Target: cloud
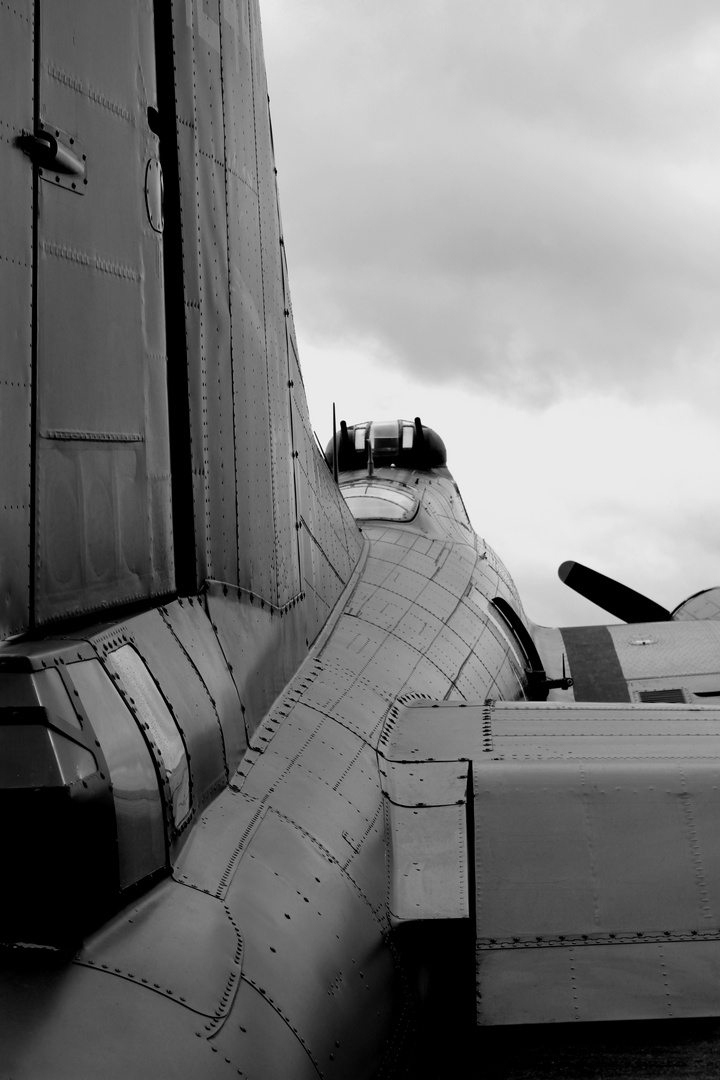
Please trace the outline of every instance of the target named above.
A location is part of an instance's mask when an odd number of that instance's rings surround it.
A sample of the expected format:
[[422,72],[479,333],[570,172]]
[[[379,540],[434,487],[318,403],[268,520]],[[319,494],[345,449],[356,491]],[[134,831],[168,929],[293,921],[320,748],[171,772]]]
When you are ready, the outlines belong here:
[[314,422],[327,442],[333,399],[347,421],[420,416],[442,435],[474,526],[507,562],[531,618],[548,626],[611,620],[559,582],[555,568],[567,558],[585,562],[672,608],[685,596],[720,581],[715,505],[720,442],[715,415],[720,394],[720,143],[720,12],[716,0],[582,0],[302,0],[261,0],[287,254],[303,366]]
[[[720,194],[715,133],[720,86],[720,13],[714,3],[639,0],[630,5],[509,0],[501,4],[472,0],[321,3],[273,0],[263,6],[267,37],[279,42],[267,50],[294,301],[306,332],[315,342],[370,342],[394,362],[435,383],[457,378],[544,408],[559,397],[601,386],[620,395],[707,397],[719,351]],[[275,103],[279,79],[292,88]]]
[[720,528],[715,511],[716,462],[720,460],[720,435],[714,417],[701,417],[685,404],[624,402],[599,394],[557,402],[543,411],[492,398],[468,386],[427,384],[398,368],[370,361],[366,349],[301,341],[305,381],[313,417],[323,446],[331,435],[332,401],[337,402],[338,418],[353,422],[420,415],[446,441],[449,467],[457,481],[475,530],[499,553],[517,583],[528,617],[547,626],[612,622],[608,615],[571,591],[557,579],[557,566],[572,558],[612,576],[670,608],[694,592],[720,582]]

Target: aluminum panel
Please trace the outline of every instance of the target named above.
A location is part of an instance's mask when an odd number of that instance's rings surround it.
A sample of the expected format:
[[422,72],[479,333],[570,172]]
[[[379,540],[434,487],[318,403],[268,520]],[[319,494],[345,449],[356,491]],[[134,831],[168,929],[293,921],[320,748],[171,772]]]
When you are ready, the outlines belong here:
[[76,961],[83,965],[108,968],[120,977],[144,984],[172,997],[202,1016],[217,1018],[227,1015],[239,983],[242,961],[242,939],[235,924],[220,900],[172,881],[166,881],[137,903],[127,909],[87,940]]
[[[270,455],[274,484],[273,492],[275,532],[279,560],[277,594],[269,599],[278,604],[286,602],[290,595],[283,595],[289,584],[283,563],[292,556],[292,547],[297,546],[292,527],[297,519],[294,510],[294,493],[291,458],[290,379],[285,291],[282,271],[279,215],[275,179],[270,183],[259,185],[260,245],[263,272],[262,279],[265,322],[265,357],[267,376],[267,391],[270,413]],[[274,179],[275,167],[264,65],[260,64],[254,71],[255,133],[258,175]],[[261,49],[259,20],[255,29],[254,48]],[[295,570],[297,574],[297,555],[295,551]]]
[[[235,474],[236,464],[232,367],[227,360],[232,357],[232,314],[230,299],[226,220],[225,169],[217,159],[224,157],[222,128],[216,132],[209,123],[203,122],[198,128],[213,144],[206,150],[200,145],[196,157],[200,202],[200,249],[203,305],[201,326],[203,358],[202,429],[205,479],[206,523],[210,539],[209,576],[237,584],[237,512]],[[219,85],[219,56],[217,71],[211,74]],[[214,113],[207,109],[201,113],[206,118]]]
[[[490,606],[477,587],[477,579],[473,574],[473,584],[469,586],[461,602],[455,610],[449,621],[451,627],[469,649],[475,648],[481,635],[487,632],[486,628],[490,620],[488,613]],[[514,642],[516,650],[520,659],[519,646]],[[503,644],[507,643],[503,638]]]
[[433,663],[451,680],[458,674],[470,653],[468,646],[461,639],[447,624],[441,629],[427,649],[425,653],[427,660]]
[[641,763],[611,762],[548,762],[540,764],[490,762],[474,767],[479,938],[510,939],[519,935],[576,936],[700,930],[713,926],[720,903],[720,793],[720,766],[714,761],[665,762],[646,760]]
[[710,704],[720,699],[720,674],[709,673],[692,675],[674,675],[648,679],[630,680],[627,684],[632,700],[648,701],[640,695],[649,693],[661,695],[658,700],[673,700]]
[[270,405],[268,401],[258,199],[256,191],[240,178],[231,173],[228,177],[230,206],[235,210],[229,217],[233,247],[237,262],[233,264],[233,352],[233,389],[236,420],[236,454],[243,467],[238,467],[236,476],[238,516],[239,585],[271,601],[275,595],[273,562],[274,554],[272,507],[272,472],[270,442]]
[[223,71],[223,109],[226,155],[229,168],[250,188],[257,190],[257,167],[255,149],[255,125],[252,86],[253,77],[252,38],[257,29],[253,24],[246,0],[234,0],[228,4],[224,4],[219,24]]
[[0,214],[0,293],[5,330],[3,344],[3,363],[0,384],[0,452],[5,466],[0,479],[0,506],[2,510],[3,557],[0,561],[0,638],[26,630],[29,626],[31,441],[31,373],[33,182],[31,162],[14,143],[12,134],[33,130],[33,3],[26,1],[0,7],[0,113],[3,135],[0,139],[0,168],[3,179],[3,202],[13,211]]
[[[384,918],[387,883],[385,872],[384,834],[379,782],[375,754],[357,736],[315,710],[307,708],[301,700],[293,705],[288,694],[276,704],[257,735],[257,740],[269,739],[260,759],[251,764],[247,758],[233,781],[247,794],[253,795],[265,806],[270,805],[293,818],[330,852],[361,890],[376,913]],[[326,815],[321,812],[318,796],[325,787],[335,794],[322,796],[330,802]],[[301,687],[291,693],[304,699],[302,684],[308,680],[300,672]],[[271,734],[275,724],[282,725]]]
[[164,866],[166,862],[166,851],[163,807],[154,764],[136,721],[98,661],[88,660],[66,665],[65,670],[91,723],[109,768],[116,822],[120,887],[124,889]]
[[301,524],[299,535],[303,589],[310,599],[308,618],[308,641],[314,639],[349,578],[362,550],[362,538],[318,450],[309,420],[303,385],[295,351],[291,339],[292,421],[296,496],[298,520]]
[[223,900],[234,876],[243,853],[267,808],[264,804],[232,789],[225,789],[204,812],[200,820],[194,827],[173,866],[173,876],[178,882]]
[[[455,607],[473,579],[474,563],[469,557],[463,558],[461,548],[459,552],[456,547],[440,567],[428,587],[430,594],[435,593],[431,610],[438,610],[435,606],[437,595],[435,589],[440,588],[445,590],[454,600],[452,611],[448,611],[444,617],[448,618],[454,611]],[[427,592],[425,595],[427,603]]]
[[234,414],[232,348],[233,313],[230,290],[227,209],[225,133],[221,50],[227,26],[220,17],[220,3],[214,3],[205,8],[206,16],[217,28],[217,38],[208,43],[196,36],[193,54],[193,89],[195,112],[195,165],[197,209],[197,256],[199,261],[201,316],[201,356],[191,362],[199,363],[202,383],[200,397],[202,413],[194,415],[194,429],[202,440],[204,477],[205,521],[209,542],[208,572],[211,577],[237,583],[237,559]]
[[[293,1029],[274,1001],[268,1000],[266,993],[262,993],[254,983],[242,978],[230,1018],[218,1030],[207,1033],[212,1049],[218,1051],[213,1057],[225,1066],[224,1080],[229,1072],[227,1061],[232,1062],[234,1074],[254,1080],[273,1077],[291,1077],[298,1080],[317,1080],[318,1072],[299,1032]],[[254,1032],[263,1032],[262,1038],[254,1037]]]
[[[353,590],[351,596],[345,607],[344,613],[348,616],[359,617],[365,605],[372,602],[372,598],[380,586],[376,584],[368,581],[363,577],[358,580]],[[408,598],[408,603],[412,603],[412,598]],[[385,587],[386,593],[391,591]]]
[[678,605],[672,613],[673,620],[692,620],[701,619],[716,620],[720,619],[720,589],[716,586],[692,595]]
[[377,810],[374,818],[369,822],[343,866],[344,871],[365,897],[379,922],[389,931],[390,923],[387,902],[388,889],[387,868],[387,844],[382,802],[379,797],[378,788]]
[[390,704],[390,700],[378,686],[364,676],[363,679],[353,682],[342,695],[334,706],[331,714],[336,721],[374,744]]
[[393,803],[410,807],[453,805],[465,802],[468,776],[466,764],[458,762],[420,762],[411,764],[395,763],[381,759],[380,764],[387,796]]
[[355,734],[339,726],[332,717],[324,716],[305,704],[304,695],[300,692],[300,700],[292,704],[285,696],[278,701],[256,733],[256,743],[261,739],[266,742],[265,755],[271,754],[289,764],[304,763],[325,783],[332,787],[336,787],[363,745],[361,739]]
[[356,734],[337,724],[333,715],[324,716],[316,710],[307,706],[304,693],[301,689],[298,693],[299,700],[294,704],[286,718],[281,718],[286,706],[283,701],[270,712],[267,723],[263,725],[261,732],[269,733],[272,725],[276,723],[280,725],[268,744],[268,749],[292,763],[305,763],[327,784],[337,790],[353,764],[366,747],[363,740]]
[[[411,918],[432,918],[433,904],[441,917],[450,891],[467,868],[460,855],[450,860],[451,845],[433,806],[433,792],[442,797],[461,759],[472,760],[475,906],[479,1023],[504,1024],[711,1014],[717,1012],[716,984],[720,950],[720,757],[720,709],[693,706],[649,705],[641,706],[492,702],[480,707],[441,703],[394,706],[379,742],[384,774],[393,798],[387,807],[391,857],[391,912]],[[437,888],[423,892],[423,855],[448,860],[430,881]]]
[[468,708],[453,702],[435,702],[430,705],[410,703],[392,711],[383,731],[387,743],[384,753],[391,760],[399,761],[444,760],[456,761],[481,755],[483,748],[483,715],[479,707]]
[[118,602],[151,596],[161,584],[160,592],[169,588],[168,568],[160,562],[154,574],[152,540],[160,540],[164,534],[161,529],[151,537],[150,524],[152,490],[147,478],[147,458],[142,437],[126,441],[43,439],[39,455],[40,478],[37,511],[37,556],[38,618],[42,621],[73,612],[87,612],[102,606],[111,595]]
[[330,663],[342,670],[346,670],[357,675],[362,673],[371,659],[387,638],[387,632],[348,615],[343,612],[340,616],[331,636],[321,650],[320,656],[323,663]]
[[224,751],[229,771],[234,771],[246,748],[247,741],[238,694],[224,654],[202,603],[190,598],[167,605],[161,609],[162,616],[191,662],[197,669],[218,716],[222,731]]
[[[318,844],[274,811],[267,814],[254,834],[225,900],[241,929],[245,920],[255,931],[246,941],[243,959],[243,978],[256,987],[301,1038],[312,1060],[321,1065],[323,1076],[358,1077],[374,1075],[379,1063],[379,1048],[390,1035],[392,1020],[392,961],[389,951],[382,947],[384,930],[358,891]],[[302,972],[302,979],[288,979],[286,969],[291,957],[293,970]],[[224,1028],[243,1019],[233,1008]]]
[[257,447],[248,446],[244,420],[249,402],[244,382],[250,371],[257,381],[250,401],[255,401],[264,415],[267,392],[262,382],[264,343],[262,305],[262,267],[259,256],[257,173],[250,25],[246,2],[234,8],[234,19],[220,21],[220,42],[222,54],[222,100],[225,152],[225,182],[228,261],[232,271],[229,282],[231,390],[234,427],[233,436],[236,464],[234,472],[236,515],[234,526],[236,534],[237,564],[232,578],[224,578],[247,588],[252,587],[252,539],[247,536],[248,527],[257,528],[247,503],[246,476],[248,470],[256,468]]
[[247,731],[251,735],[273,702],[282,692],[305,657],[304,611],[301,604],[279,611],[245,593],[215,582],[209,582],[206,594],[207,609],[236,686]]
[[[341,688],[327,709],[339,722],[366,738],[374,740],[393,700],[412,684],[412,691],[433,698],[443,696],[449,689],[449,679],[413,650],[378,628],[359,620],[342,616],[322,653],[323,662],[333,666],[339,676],[331,685]],[[311,691],[321,702],[327,699],[324,681]],[[345,671],[352,676],[347,681],[340,678]]]
[[[259,195],[267,373],[270,416],[271,458],[273,473],[274,527],[277,567],[276,594],[272,601],[282,606],[301,591],[297,534],[298,518],[294,483],[291,408],[290,396],[293,383],[290,373],[289,337],[287,322],[290,316],[286,285],[283,275],[280,226],[276,183],[259,187]],[[255,124],[259,174],[275,178],[275,169],[264,67],[260,67],[255,84]]]
[[[371,594],[361,606],[354,604],[353,614],[367,622],[372,624],[390,633],[398,633],[398,636],[404,636],[398,628],[411,607],[410,602],[396,599],[381,586],[373,590]],[[407,638],[419,637],[421,630],[420,616],[415,616],[415,635],[410,626]],[[426,635],[426,639],[429,643],[434,635]],[[435,630],[443,625],[438,619]],[[409,615],[408,624],[413,620],[413,615]]]
[[693,941],[682,942],[607,944],[492,950],[478,952],[478,1024],[485,1025],[564,1023],[578,1021],[664,1019],[718,1015],[717,985],[720,974],[720,941]]
[[459,806],[433,806],[429,808],[401,806],[388,802],[390,852],[389,859],[390,892],[388,904],[392,921],[431,919],[460,919],[469,917],[467,826],[463,791],[463,804]]
[[191,788],[186,748],[176,721],[145,663],[131,645],[124,645],[108,655],[105,661],[107,668],[118,683],[125,699],[132,708],[138,723],[147,733],[147,737],[162,767],[167,785],[167,796],[172,824],[177,830],[191,811]]
[[[71,964],[64,969],[36,968],[32,978],[16,979],[11,993],[4,995],[3,1014],[7,1026],[3,1036],[3,1066],[9,1076],[51,1076],[55,1080],[76,1080],[80,1077],[101,1077],[105,1080],[155,1080],[159,1077],[190,1075],[208,1080],[227,1080],[230,1070],[223,1054],[213,1053],[206,1039],[198,1038],[196,1032],[205,1028],[199,1016],[194,1024],[192,1012],[165,989],[122,977],[110,970]],[[182,957],[182,943],[177,943],[176,957]]]
[[679,676],[710,673],[720,674],[720,628],[713,620],[708,622],[660,623],[634,624],[630,626],[612,626],[608,627],[624,676],[628,680],[635,680],[666,676],[669,672]]
[[416,667],[421,663],[423,658],[417,651],[391,634],[386,634],[381,648],[377,649],[369,659],[363,673],[371,685],[387,696],[389,702],[394,692],[399,692]]
[[392,580],[391,576],[397,569],[397,561],[379,557],[377,549],[377,542],[371,539],[371,547],[370,554],[363,572],[363,580],[367,585],[378,586]]
[[720,716],[716,710],[694,708],[585,706],[583,725],[578,707],[548,706],[535,711],[528,702],[524,709],[536,717],[525,726],[536,734],[526,738],[517,721],[524,707],[505,705],[508,732],[495,737],[504,724],[486,724],[486,753],[473,764],[480,1023],[522,1023],[715,1014],[720,940],[717,924],[720,910],[720,769],[717,752]]
[[309,643],[313,641],[331,613],[332,607],[331,598],[337,582],[335,574],[328,573],[328,567],[325,555],[312,538],[307,528],[302,527],[299,531],[299,543],[300,559],[303,570],[303,592],[308,601],[307,639]]
[[227,782],[228,770],[224,754],[223,735],[218,712],[198,669],[175,636],[158,610],[137,617],[127,624],[136,648],[150,671],[171,711],[175,721],[180,730],[187,752],[192,782],[193,802],[196,809],[205,804]]
[[610,759],[629,762],[645,758],[678,760],[704,757],[709,763],[717,757],[720,735],[720,709],[691,705],[624,705],[576,703],[491,701],[484,705],[437,702],[414,702],[393,708],[383,733],[387,743],[386,755],[395,760],[481,760],[492,752],[494,762],[525,760],[532,762],[560,760],[583,761]]
[[377,786],[367,787],[357,795],[362,800],[355,806],[343,795],[329,787],[320,801],[317,790],[323,779],[312,768],[312,760],[301,759],[283,770],[275,756],[266,751],[251,768],[242,785],[243,795],[262,800],[270,793],[272,808],[294,822],[296,826],[320,843],[341,865],[345,865],[359,846],[377,810]]
[[463,567],[463,572],[459,574],[457,579],[447,584],[443,584],[436,578],[428,582],[418,601],[421,607],[435,614],[445,622],[452,616],[469,583],[469,576]]
[[[195,8],[175,7],[176,52],[193,72],[193,82],[178,86],[180,123],[178,132],[182,172],[181,195],[186,269],[186,302],[197,307],[198,315],[188,321],[194,466],[199,478],[195,492],[195,521],[201,537],[201,573],[244,588],[281,608],[301,593],[289,415],[288,343],[278,217],[264,71],[257,47],[258,26],[246,8],[216,3]],[[192,125],[192,136],[184,129],[186,121]],[[230,335],[220,338],[221,327]],[[197,505],[203,499],[204,515]]]
[[[173,4],[173,40],[179,176],[188,396],[192,467],[192,493],[198,587],[212,573],[214,542],[217,547],[217,563],[232,581],[237,577],[231,562],[228,570],[227,539],[223,533],[222,498],[217,496],[218,486],[232,488],[234,467],[233,447],[229,452],[233,466],[226,478],[224,468],[212,474],[210,458],[210,419],[217,417],[216,366],[220,360],[213,350],[223,330],[220,323],[229,330],[228,307],[227,239],[225,216],[222,93],[219,48],[219,4],[212,4],[207,12],[203,6],[179,2]],[[229,449],[226,441],[213,446],[224,462]],[[227,435],[226,410],[233,408],[230,400],[220,414]],[[229,524],[231,550],[235,549],[234,524]],[[220,338],[225,347],[223,362],[229,354],[229,341]],[[220,214],[221,228],[216,228],[215,213]],[[217,538],[213,536],[213,526],[219,527]]]
[[268,715],[255,732],[252,746],[268,758],[272,758],[279,774],[284,773],[288,767],[296,761],[307,747],[311,746],[326,722],[326,718],[317,712],[305,706],[303,702],[296,703],[290,700],[288,696],[283,695],[274,704]]
[[198,419],[205,411],[204,389],[206,384],[205,361],[200,350],[202,318],[198,301],[188,300],[186,308],[186,331],[188,352],[195,350],[196,361],[190,369],[188,382],[189,390],[191,425],[193,511],[196,543],[197,578],[192,590],[200,589],[208,577],[210,564],[212,560],[211,539],[208,531],[207,462],[202,432]]
[[522,669],[490,638],[486,638],[479,644],[479,648],[468,656],[454,681],[459,695],[470,701],[489,696],[514,700],[524,697],[525,677]]
[[[170,521],[169,456],[164,342],[161,238],[148,221],[144,192],[147,163],[158,156],[158,140],[148,127],[147,104],[155,100],[152,11],[143,3],[123,4],[65,1],[41,6],[40,119],[66,143],[76,139],[87,159],[83,197],[53,183],[39,182],[37,445],[36,583],[38,621],[167,592],[174,586]],[[143,100],[137,93],[138,77],[144,86]]]

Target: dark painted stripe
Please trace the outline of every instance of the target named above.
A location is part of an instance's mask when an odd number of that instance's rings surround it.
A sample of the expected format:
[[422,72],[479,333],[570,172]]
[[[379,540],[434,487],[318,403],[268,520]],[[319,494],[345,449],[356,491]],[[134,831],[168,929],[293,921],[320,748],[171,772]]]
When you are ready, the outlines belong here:
[[573,690],[576,701],[615,702],[627,702],[631,700],[628,689],[610,632],[606,626],[585,626],[561,629],[571,675],[574,681]]

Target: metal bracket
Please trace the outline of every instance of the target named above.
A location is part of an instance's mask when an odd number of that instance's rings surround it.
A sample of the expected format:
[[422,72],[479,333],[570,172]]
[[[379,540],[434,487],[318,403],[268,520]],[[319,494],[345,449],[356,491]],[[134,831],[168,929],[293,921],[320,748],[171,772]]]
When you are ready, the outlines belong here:
[[60,129],[40,123],[37,132],[33,134],[24,133],[16,139],[16,143],[31,159],[38,170],[38,174],[43,180],[83,195],[88,184],[86,156],[76,139]]

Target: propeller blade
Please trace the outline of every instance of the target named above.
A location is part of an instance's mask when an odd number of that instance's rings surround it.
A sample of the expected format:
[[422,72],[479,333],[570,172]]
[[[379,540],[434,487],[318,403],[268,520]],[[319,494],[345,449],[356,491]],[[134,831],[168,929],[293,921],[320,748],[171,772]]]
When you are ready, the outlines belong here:
[[574,561],[567,561],[562,563],[558,570],[559,577],[568,586],[609,613],[629,623],[668,621],[673,617],[670,612],[652,600],[613,579]]

